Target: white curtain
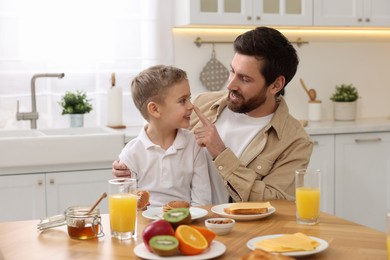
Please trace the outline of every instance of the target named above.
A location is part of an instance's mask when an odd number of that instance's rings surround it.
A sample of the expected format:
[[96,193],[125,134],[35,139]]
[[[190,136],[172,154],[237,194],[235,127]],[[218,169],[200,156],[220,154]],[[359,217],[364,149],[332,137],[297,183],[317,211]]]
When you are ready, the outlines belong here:
[[30,80],[33,75],[39,73],[65,73],[64,79],[50,78],[40,78],[36,80],[37,109],[39,113],[38,128],[69,127],[68,116],[62,116],[58,102],[66,91],[83,90],[93,102],[93,111],[85,116],[85,126],[104,126],[106,122],[106,93],[111,84],[110,79],[111,73],[115,73],[118,87],[123,88],[123,125],[143,125],[143,120],[133,104],[129,90],[131,79],[141,70],[154,64],[172,64],[173,60],[172,9],[172,0],[52,0],[0,0],[0,128],[30,128],[30,121],[16,121],[16,104],[18,99],[20,104],[20,112],[31,112]]

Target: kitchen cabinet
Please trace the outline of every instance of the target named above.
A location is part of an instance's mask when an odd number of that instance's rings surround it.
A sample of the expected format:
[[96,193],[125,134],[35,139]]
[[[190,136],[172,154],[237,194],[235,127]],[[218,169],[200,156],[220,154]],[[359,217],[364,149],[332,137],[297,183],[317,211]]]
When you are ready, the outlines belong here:
[[202,25],[282,25],[286,26],[297,25],[312,25],[312,0],[175,0],[175,26]]
[[390,132],[367,132],[363,133],[316,135],[310,135],[313,142],[313,151],[309,166],[311,168],[316,168],[320,169],[322,173],[321,184],[321,210],[335,215],[385,232],[386,223],[385,218],[386,213],[390,208]]
[[[27,174],[0,176],[0,207],[3,211],[0,215],[0,221],[38,219],[63,213],[67,207],[77,205],[93,205],[103,192],[107,191],[107,181],[111,176],[111,168],[109,169],[101,169],[77,171],[59,172],[31,174]],[[102,214],[108,212],[107,199],[98,204]]]
[[311,159],[308,167],[310,168],[321,169],[321,210],[330,214],[334,214],[334,139],[334,135],[315,135],[311,137],[313,144],[313,151]]
[[46,215],[46,204],[45,200],[46,196],[45,187],[45,174],[32,174],[30,175],[20,175],[0,176],[0,209],[1,207],[0,221],[8,221],[34,219],[39,218]]
[[390,205],[390,132],[367,133],[355,134],[336,135],[335,146],[335,213],[336,215],[358,223],[364,225],[384,231],[386,226],[386,213]]
[[316,26],[390,26],[390,1],[386,0],[345,0],[341,1],[337,0],[314,0],[313,13],[313,25]]

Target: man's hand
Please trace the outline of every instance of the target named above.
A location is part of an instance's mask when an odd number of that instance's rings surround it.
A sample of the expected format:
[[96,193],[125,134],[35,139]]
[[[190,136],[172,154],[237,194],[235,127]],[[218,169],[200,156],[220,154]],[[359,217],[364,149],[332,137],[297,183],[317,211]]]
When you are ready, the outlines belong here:
[[194,129],[194,132],[198,145],[205,147],[206,147],[209,153],[212,157],[213,158],[215,158],[226,149],[226,148],[218,133],[218,132],[214,124],[211,123],[202,113],[197,106],[194,106],[194,110],[197,115],[202,123],[203,125],[204,126]]
[[129,169],[128,169],[126,165],[118,160],[115,160],[112,165],[112,174],[116,177],[131,177],[131,173]]

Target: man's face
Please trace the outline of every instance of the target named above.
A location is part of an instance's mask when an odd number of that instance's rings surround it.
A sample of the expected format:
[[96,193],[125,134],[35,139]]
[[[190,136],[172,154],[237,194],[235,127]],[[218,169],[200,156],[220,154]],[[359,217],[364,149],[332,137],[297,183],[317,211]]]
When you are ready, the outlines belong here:
[[267,112],[262,108],[267,106],[267,101],[273,96],[269,92],[265,82],[265,78],[260,73],[260,67],[264,61],[258,60],[252,56],[243,55],[236,53],[232,60],[229,80],[230,80],[229,84],[227,88],[229,90],[228,103],[228,108],[237,113],[245,113],[250,116],[258,117],[267,115]]

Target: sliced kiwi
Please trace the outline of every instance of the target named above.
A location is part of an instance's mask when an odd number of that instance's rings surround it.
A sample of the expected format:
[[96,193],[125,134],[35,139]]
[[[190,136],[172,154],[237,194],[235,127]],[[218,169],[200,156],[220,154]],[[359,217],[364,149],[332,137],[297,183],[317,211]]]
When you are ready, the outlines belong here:
[[191,218],[190,210],[187,208],[176,208],[168,211],[163,214],[163,219],[167,221],[171,224],[173,228],[175,228],[180,225],[185,224],[190,224],[192,219]]
[[173,236],[167,235],[159,235],[152,237],[149,242],[149,244],[153,252],[154,253],[159,256],[172,256],[178,254],[178,250],[179,242],[177,238]]

